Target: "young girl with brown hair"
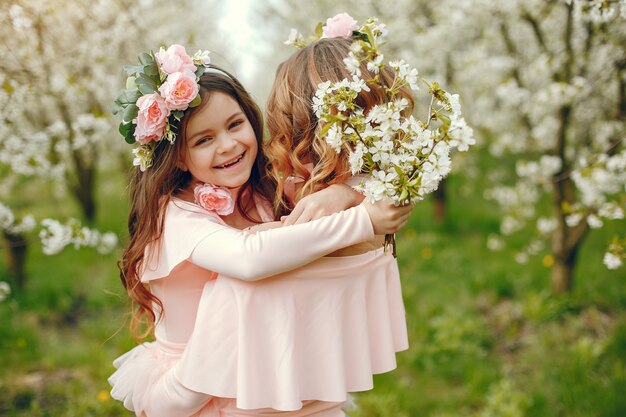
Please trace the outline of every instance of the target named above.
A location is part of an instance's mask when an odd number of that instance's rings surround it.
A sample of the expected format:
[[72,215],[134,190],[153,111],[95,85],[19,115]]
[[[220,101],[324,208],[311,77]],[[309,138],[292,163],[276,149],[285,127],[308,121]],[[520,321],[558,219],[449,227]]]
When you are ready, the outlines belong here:
[[[375,233],[394,232],[406,222],[410,209],[391,207],[385,204],[365,204],[304,224],[254,232],[242,230],[275,218],[269,203],[273,196],[273,183],[265,177],[266,159],[259,150],[262,142],[262,120],[258,108],[235,78],[220,69],[206,66],[196,83],[190,58],[180,46],[156,53],[162,85],[142,87],[144,73],[135,74],[139,93],[133,136],[142,145],[135,151],[137,168],[131,181],[131,210],[128,223],[130,239],[120,263],[120,275],[130,298],[137,307],[133,319],[133,329],[143,320],[149,324],[144,335],[153,331],[157,341],[142,344],[116,360],[117,371],[110,379],[113,397],[122,401],[139,415],[188,415],[199,410],[209,397],[181,387],[184,395],[192,394],[191,403],[186,396],[184,412],[177,403],[180,393],[174,391],[178,376],[169,369],[177,363],[191,335],[200,329],[227,337],[237,317],[196,315],[201,299],[209,299],[218,283],[234,281],[245,284],[298,267],[345,246],[371,239]],[[214,399],[200,411],[208,415],[245,415],[236,405],[230,392],[210,391]],[[209,348],[206,343],[202,358],[184,360],[188,368],[209,359],[228,365],[229,351]],[[327,415],[337,406],[319,401],[306,402],[306,413],[279,415]],[[207,304],[213,308],[228,307],[223,300],[212,299]],[[182,378],[197,382],[197,376],[187,372]],[[128,121],[119,129],[128,138]],[[225,378],[236,376],[225,367]],[[198,96],[201,100],[200,106],[192,107]],[[254,415],[270,415],[259,409]],[[148,77],[155,71],[143,68]],[[223,342],[225,348],[234,345]]]

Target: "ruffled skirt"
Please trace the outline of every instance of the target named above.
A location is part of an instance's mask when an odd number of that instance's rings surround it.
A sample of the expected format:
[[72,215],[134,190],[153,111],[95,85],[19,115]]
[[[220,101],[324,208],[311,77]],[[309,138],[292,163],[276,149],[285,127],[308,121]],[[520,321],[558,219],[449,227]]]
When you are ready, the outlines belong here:
[[296,270],[268,279],[252,283],[221,276],[212,284],[205,287],[200,303],[195,327],[177,370],[177,378],[189,389],[220,397],[236,398],[237,408],[247,410],[265,408],[288,411],[302,409],[304,399],[340,403],[346,401],[347,393],[373,389],[373,374],[388,372],[396,367],[395,353],[408,348],[405,314],[396,259],[381,249],[363,254],[345,257],[325,257]]
[[[112,387],[111,394],[112,398],[121,401],[127,409],[134,412],[139,416],[143,416],[143,411],[152,386],[168,370],[180,360],[184,345],[160,341],[141,344],[118,358],[113,363],[117,370],[108,380]],[[212,398],[202,409],[190,416],[170,416],[174,417],[344,417],[345,415],[341,408],[344,404],[329,403],[317,401],[307,401],[299,411],[283,412],[271,409],[245,410],[238,409],[235,400],[231,398]]]

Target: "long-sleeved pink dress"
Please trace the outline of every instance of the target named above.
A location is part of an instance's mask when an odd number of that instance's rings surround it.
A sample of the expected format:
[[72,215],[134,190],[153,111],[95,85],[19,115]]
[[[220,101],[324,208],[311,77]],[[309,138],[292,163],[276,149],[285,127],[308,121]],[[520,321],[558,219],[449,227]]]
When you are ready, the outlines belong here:
[[[165,312],[155,329],[156,341],[140,345],[113,362],[118,369],[111,377],[112,397],[122,401],[127,408],[147,417],[185,417],[194,414],[209,417],[267,416],[286,417],[339,417],[348,392],[372,389],[372,375],[395,369],[395,352],[408,348],[405,319],[396,260],[382,249],[359,255],[335,258],[322,256],[343,247],[371,239],[374,234],[367,212],[360,206],[308,223],[251,234],[228,227],[214,214],[181,200],[171,200],[165,214],[164,233],[157,246],[146,249],[151,255],[141,277],[162,302]],[[257,204],[260,214],[268,216],[262,204]]]

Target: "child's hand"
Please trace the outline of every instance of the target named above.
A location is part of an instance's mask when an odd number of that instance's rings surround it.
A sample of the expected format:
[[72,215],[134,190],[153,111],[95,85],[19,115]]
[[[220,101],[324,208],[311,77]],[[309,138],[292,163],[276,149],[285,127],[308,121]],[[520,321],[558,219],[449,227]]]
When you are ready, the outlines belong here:
[[296,205],[293,211],[289,215],[282,218],[283,224],[288,225],[304,223],[338,212],[357,205],[363,200],[363,196],[347,185],[343,184],[333,184],[326,188],[302,198]]
[[396,232],[406,225],[413,209],[414,205],[410,204],[405,206],[396,207],[382,200],[374,203],[366,201],[362,203],[368,212],[374,231],[375,235],[392,234]]

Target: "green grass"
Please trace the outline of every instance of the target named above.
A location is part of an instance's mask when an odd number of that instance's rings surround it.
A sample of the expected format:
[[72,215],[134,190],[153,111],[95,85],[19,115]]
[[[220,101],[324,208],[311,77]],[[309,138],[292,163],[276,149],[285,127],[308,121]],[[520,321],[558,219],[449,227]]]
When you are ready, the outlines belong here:
[[[609,272],[600,262],[608,238],[614,230],[624,233],[624,225],[616,223],[590,234],[581,251],[572,293],[554,298],[550,292],[550,270],[542,264],[545,251],[521,266],[514,261],[514,254],[528,236],[513,237],[511,245],[496,253],[486,248],[487,237],[499,229],[496,205],[483,199],[479,190],[469,188],[471,181],[455,175],[450,181],[448,221],[440,226],[432,222],[432,202],[418,203],[408,227],[398,237],[398,251],[410,339],[410,350],[398,354],[398,370],[375,377],[375,390],[357,394],[358,409],[350,411],[350,417],[555,416],[615,417],[624,415],[626,376],[626,289],[624,270]],[[130,412],[108,397],[107,377],[112,371],[111,361],[134,345],[125,326],[126,303],[115,265],[119,253],[102,257],[91,251],[66,249],[60,256],[45,257],[34,243],[29,253],[27,286],[24,291],[0,303],[0,415],[9,417],[44,416],[131,416]],[[96,226],[103,230],[112,230],[124,237],[126,205],[121,178],[112,178],[114,186],[105,187],[99,198],[100,208]],[[0,263],[0,281],[8,279]]]

